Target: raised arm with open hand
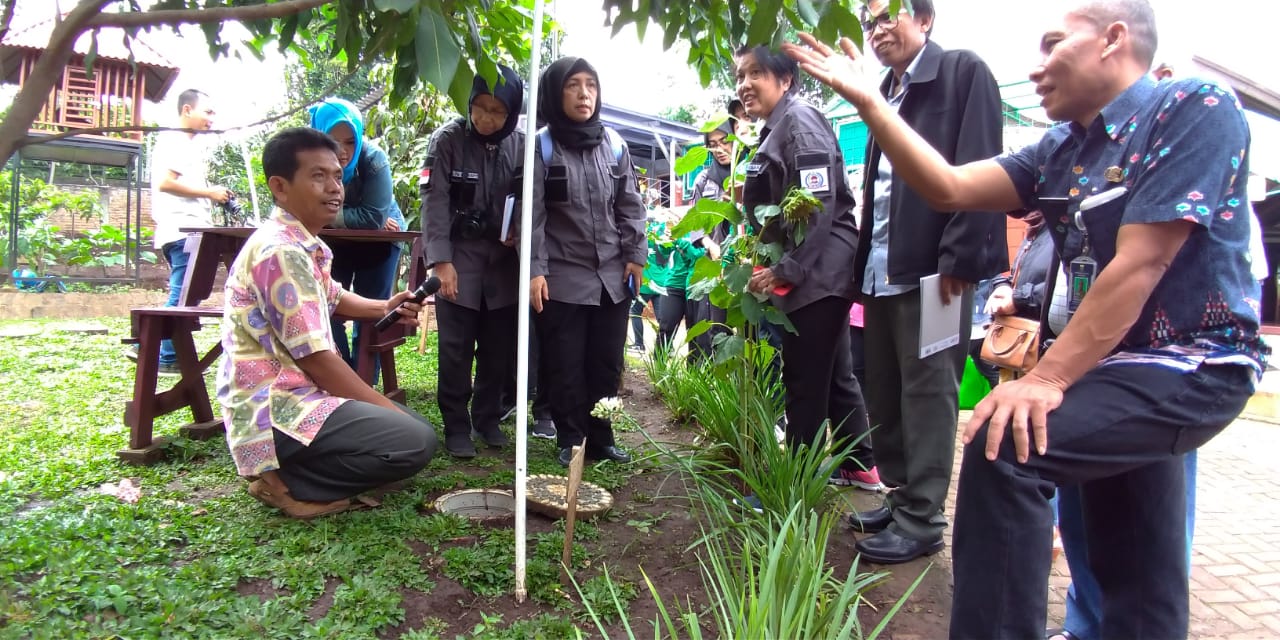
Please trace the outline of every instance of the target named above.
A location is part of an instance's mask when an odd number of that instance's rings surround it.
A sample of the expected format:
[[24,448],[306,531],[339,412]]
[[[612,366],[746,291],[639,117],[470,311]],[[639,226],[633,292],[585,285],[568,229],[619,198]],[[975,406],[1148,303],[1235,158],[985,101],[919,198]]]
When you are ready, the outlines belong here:
[[876,142],[893,164],[893,170],[936,211],[947,213],[961,211],[1008,211],[1020,208],[1022,204],[1008,176],[1000,166],[991,160],[979,160],[955,167],[908,125],[884,99],[875,80],[863,72],[861,58],[851,40],[842,37],[840,44],[843,54],[837,53],[806,32],[798,35],[804,46],[788,43],[782,45],[782,50],[797,62],[804,71],[831,87],[854,106]]
[[799,38],[804,46],[791,43],[783,43],[780,50],[795,60],[804,71],[830,87],[860,110],[866,105],[876,100],[882,100],[875,77],[867,73],[863,64],[863,57],[848,37],[840,38],[839,45],[843,52],[843,56],[807,33],[800,33]]

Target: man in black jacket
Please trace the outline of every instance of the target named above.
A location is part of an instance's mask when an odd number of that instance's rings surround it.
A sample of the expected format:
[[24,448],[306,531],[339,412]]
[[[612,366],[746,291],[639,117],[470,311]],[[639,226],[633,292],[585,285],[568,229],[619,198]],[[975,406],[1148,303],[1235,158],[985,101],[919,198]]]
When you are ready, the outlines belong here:
[[[953,465],[959,383],[963,373],[973,305],[973,284],[1007,269],[1007,254],[990,248],[1004,244],[1005,222],[1000,213],[962,215],[935,211],[897,175],[873,138],[868,146],[860,238],[855,265],[865,310],[867,399],[880,474],[886,484],[899,486],[879,508],[850,515],[854,530],[876,534],[858,541],[857,548],[865,560],[898,564],[942,549],[943,511]],[[891,69],[880,89],[901,116],[950,162],[961,163],[1000,154],[1002,119],[998,86],[986,65],[970,51],[946,51],[928,39],[935,17],[932,0],[913,0],[914,13],[889,14],[887,0],[872,0],[864,14],[864,34],[880,62]],[[951,347],[920,359],[921,277],[940,274],[944,304],[955,298],[963,309],[957,331],[964,339]]]

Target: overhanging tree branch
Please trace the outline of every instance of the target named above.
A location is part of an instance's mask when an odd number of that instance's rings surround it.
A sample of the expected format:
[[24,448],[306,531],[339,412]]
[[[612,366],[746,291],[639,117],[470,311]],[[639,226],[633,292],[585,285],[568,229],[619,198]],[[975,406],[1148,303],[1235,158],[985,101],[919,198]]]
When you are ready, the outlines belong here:
[[27,82],[15,97],[8,114],[0,125],[0,160],[7,162],[15,149],[17,141],[21,139],[48,98],[50,92],[74,52],[74,44],[85,28],[85,24],[113,0],[84,0],[65,16],[62,20],[55,23],[48,45],[34,66]]
[[[293,115],[313,104],[315,99],[301,103],[281,113],[251,123],[223,129],[197,130],[179,127],[149,126],[128,126],[79,128],[48,135],[27,135],[15,144],[15,150],[33,144],[56,141],[80,135],[110,133],[139,132],[148,133],[152,132],[173,131],[210,135],[214,135],[255,128],[262,125],[280,121]],[[363,60],[358,63],[357,68],[331,84],[322,91],[319,99],[331,95],[339,88],[346,84],[358,73],[362,71]]]
[[102,13],[86,23],[86,28],[119,27],[129,28],[165,25],[196,24],[233,21],[247,21],[282,18],[290,16],[331,3],[337,0],[283,0],[275,3],[230,7],[214,7],[195,10],[187,9],[158,10],[135,12]]
[[[134,28],[152,26],[282,18],[332,3],[336,0],[285,0],[269,4],[202,9],[145,11],[124,13],[102,13],[102,9],[115,0],[83,0],[61,20],[56,21],[49,42],[12,104],[8,114],[0,125],[0,162],[6,162],[26,140],[26,134],[73,54],[75,41],[86,31],[107,26]],[[12,3],[6,0],[5,9]]]
[[3,7],[0,11],[0,41],[2,41],[7,35],[11,25],[15,10],[17,0],[4,0]]

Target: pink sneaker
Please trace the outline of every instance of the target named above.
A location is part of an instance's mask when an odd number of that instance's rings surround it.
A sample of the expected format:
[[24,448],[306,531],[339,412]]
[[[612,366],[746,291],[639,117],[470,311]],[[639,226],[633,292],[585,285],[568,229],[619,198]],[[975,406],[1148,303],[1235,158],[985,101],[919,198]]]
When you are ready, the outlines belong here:
[[880,480],[876,466],[866,471],[851,471],[843,469],[837,469],[828,480],[830,484],[838,486],[852,486],[869,491],[880,492],[885,490],[885,486]]

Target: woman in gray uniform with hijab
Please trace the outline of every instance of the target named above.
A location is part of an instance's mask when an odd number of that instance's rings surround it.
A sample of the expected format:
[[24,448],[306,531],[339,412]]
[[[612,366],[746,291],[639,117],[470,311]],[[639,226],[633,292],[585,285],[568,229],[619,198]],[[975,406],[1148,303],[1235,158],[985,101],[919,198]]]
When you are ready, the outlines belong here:
[[[473,433],[491,447],[505,446],[509,439],[500,429],[501,397],[515,344],[519,263],[516,251],[499,237],[507,198],[518,195],[524,145],[524,134],[515,131],[523,102],[523,83],[512,69],[500,66],[501,79],[492,90],[480,75],[474,79],[468,115],[445,124],[433,134],[420,180],[425,258],[441,282],[436,308],[439,337],[437,398],[444,424],[446,452],[461,459],[476,456]],[[475,361],[474,387],[471,373]]]
[[589,415],[598,400],[616,395],[622,371],[628,307],[641,285],[646,261],[645,211],[637,186],[631,156],[617,134],[600,123],[600,87],[597,72],[583,58],[565,57],[553,62],[542,75],[539,115],[548,124],[537,140],[533,210],[531,301],[535,312],[543,369],[560,448],[559,461],[567,466],[573,446],[586,442],[588,458],[629,463],[630,455],[616,446],[610,421]]

